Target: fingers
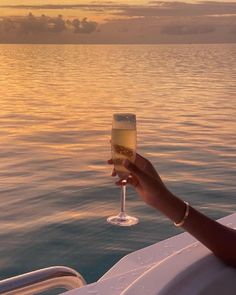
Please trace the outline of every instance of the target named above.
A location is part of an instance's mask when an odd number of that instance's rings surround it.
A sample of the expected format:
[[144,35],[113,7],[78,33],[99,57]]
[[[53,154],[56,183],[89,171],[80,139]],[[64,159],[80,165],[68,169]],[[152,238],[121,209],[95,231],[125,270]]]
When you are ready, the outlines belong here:
[[138,153],[136,151],[136,157],[135,161],[143,160],[147,160],[145,158]]
[[140,169],[134,164],[127,160],[125,160],[123,164],[126,169],[135,175],[138,175],[140,173]]
[[141,170],[134,164],[127,160],[125,160],[123,164],[125,168],[131,172],[131,173],[139,179],[143,179],[146,176],[144,172]]
[[[113,169],[111,175],[112,177],[113,175],[113,177],[117,175],[115,169]],[[113,165],[114,164],[112,159],[109,159],[107,162],[108,164]]]
[[[149,161],[147,160],[139,154],[137,152],[136,155],[136,160],[138,161],[142,160]],[[113,159],[110,159],[106,162],[109,164],[114,164]]]
[[148,161],[150,160],[148,160],[139,154],[137,153],[136,155],[135,162],[134,162],[136,166],[140,168],[142,170],[146,170],[146,168],[149,168],[147,167],[152,166],[150,162]]
[[136,153],[135,164],[137,164],[139,167],[139,163],[141,165],[151,162],[150,161],[142,156],[138,153]]
[[[141,179],[145,177],[146,176],[144,172],[138,167],[134,164],[127,160],[126,159],[123,163],[124,167],[128,170],[135,176],[139,178],[140,177]],[[106,162],[109,163],[107,164],[114,165],[114,161],[111,159],[110,159]],[[113,177],[117,175],[115,169],[113,169],[111,175]],[[130,179],[129,183],[134,186],[136,186],[136,183],[132,182],[134,181]],[[137,154],[140,159],[143,157],[138,154]],[[119,181],[118,184],[119,185],[120,185]]]
[[131,185],[135,188],[137,187],[139,183],[138,179],[134,176],[130,175],[127,180],[127,183]]

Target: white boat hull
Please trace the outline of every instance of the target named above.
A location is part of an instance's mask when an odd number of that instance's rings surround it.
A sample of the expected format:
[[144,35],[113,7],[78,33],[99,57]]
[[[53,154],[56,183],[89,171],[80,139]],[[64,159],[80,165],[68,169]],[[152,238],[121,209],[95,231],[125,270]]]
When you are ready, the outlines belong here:
[[[179,295],[219,295],[223,294],[232,295],[236,295],[236,269],[230,267],[226,265],[216,257],[203,245],[187,233],[184,233],[168,239],[129,254],[123,258],[108,271],[98,282],[62,294],[65,295],[83,295],[87,294],[102,295]],[[236,213],[219,220],[222,223],[232,228],[236,228]]]

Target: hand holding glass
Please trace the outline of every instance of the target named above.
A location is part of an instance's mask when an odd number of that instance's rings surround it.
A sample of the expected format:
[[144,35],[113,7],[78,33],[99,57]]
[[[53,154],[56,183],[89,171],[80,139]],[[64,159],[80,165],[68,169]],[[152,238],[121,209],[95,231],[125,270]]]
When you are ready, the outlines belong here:
[[111,138],[112,158],[116,172],[122,181],[121,192],[121,211],[118,215],[109,217],[107,221],[112,224],[122,226],[130,226],[138,223],[138,218],[130,216],[125,213],[126,186],[128,176],[130,175],[129,171],[121,163],[126,159],[132,162],[135,162],[137,141],[136,122],[136,118],[135,114],[127,114],[123,113],[121,114],[113,114],[112,133]]

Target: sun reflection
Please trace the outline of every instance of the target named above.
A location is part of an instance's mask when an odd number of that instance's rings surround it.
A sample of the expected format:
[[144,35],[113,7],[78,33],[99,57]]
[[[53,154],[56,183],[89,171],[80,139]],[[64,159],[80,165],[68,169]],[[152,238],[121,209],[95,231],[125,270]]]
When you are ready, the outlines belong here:
[[41,216],[34,219],[26,220],[22,219],[20,223],[5,221],[1,222],[2,228],[1,226],[0,232],[1,234],[13,232],[20,230],[26,231],[29,230],[35,230],[38,228],[55,224],[62,224],[69,223],[83,220],[84,222],[89,221],[89,223],[92,219],[99,220],[97,219],[102,218],[105,220],[108,215],[113,211],[114,211],[114,207],[108,205],[105,209],[103,204],[102,210],[90,211],[89,210],[83,211],[66,211],[54,214],[46,215]]
[[[173,186],[184,183],[181,192],[185,190],[194,191],[194,183],[200,183],[207,191],[217,186],[218,190],[224,190],[230,194],[234,193],[235,149],[235,115],[236,107],[232,100],[232,95],[235,91],[234,75],[231,58],[225,59],[232,55],[234,47],[200,46],[106,46],[66,46],[32,45],[12,46],[2,45],[0,53],[0,95],[1,105],[0,112],[1,136],[0,157],[0,177],[4,180],[0,195],[3,211],[17,201],[27,202],[30,197],[44,196],[53,192],[60,192],[65,198],[73,193],[78,194],[78,204],[84,195],[84,188],[90,190],[93,198],[103,198],[94,193],[100,186],[115,187],[114,182],[110,177],[110,167],[106,167],[106,161],[110,156],[110,146],[109,142],[112,112],[135,112],[138,120],[138,151],[149,157],[165,179]],[[105,195],[106,201],[102,200],[101,209],[95,212],[87,208],[81,210],[67,211],[50,215],[45,212],[34,221],[23,219],[20,223],[3,221],[2,231],[37,227],[48,224],[104,218],[115,209],[114,202],[119,202],[116,196]],[[196,74],[201,67],[207,67],[209,78],[202,74]],[[204,54],[215,57],[211,60],[203,59]],[[112,201],[113,206],[103,205]],[[217,64],[222,66],[219,72]],[[48,199],[43,198],[42,204]]]

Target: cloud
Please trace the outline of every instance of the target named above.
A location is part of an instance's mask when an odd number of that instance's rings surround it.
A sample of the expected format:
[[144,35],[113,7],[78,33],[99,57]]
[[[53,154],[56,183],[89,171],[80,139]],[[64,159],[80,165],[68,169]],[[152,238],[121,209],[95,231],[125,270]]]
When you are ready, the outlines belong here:
[[236,14],[236,2],[232,3],[233,2],[211,2],[209,1],[197,3],[173,2],[169,2],[151,1],[148,5],[144,5],[128,6],[124,8],[120,7],[123,11],[116,13],[131,17],[132,16],[155,16],[159,17],[168,16],[202,16],[209,15],[207,16],[214,15],[229,15]]
[[52,4],[32,5],[0,5],[0,8],[16,9],[31,10],[58,10],[77,9],[86,10],[97,11],[101,11],[105,9],[109,10],[113,10],[124,9],[130,5],[116,3],[112,2],[93,2],[95,3],[85,4]]
[[[48,22],[49,26],[49,28],[52,30],[50,31],[57,32],[61,32],[67,29],[65,22],[62,16],[63,15],[59,15],[58,17],[51,19],[52,20]],[[51,29],[50,27],[51,24]]]
[[16,20],[16,19],[11,20],[11,22],[15,24],[14,28],[19,30],[16,30],[20,33],[29,34],[40,33],[49,32],[53,32],[58,33],[63,31],[67,29],[65,23],[62,16],[60,14],[58,17],[54,17],[54,18],[43,15],[40,17],[36,17],[31,13],[30,13],[25,17],[21,19]]
[[236,15],[236,2],[225,2],[207,1],[203,1],[195,3],[180,2],[174,1],[170,2],[156,1],[150,1],[149,3],[141,5],[142,4],[123,4],[109,1],[105,2],[94,1],[88,4],[84,3],[78,4],[61,4],[21,5],[0,5],[0,8],[22,9],[29,10],[64,10],[73,9],[84,10],[96,13],[106,12],[113,16],[140,17],[174,17],[187,16],[185,17],[194,16],[209,16]]
[[107,2],[101,2],[95,1],[88,4],[53,4],[31,5],[1,5],[0,7],[3,8],[35,10],[54,10],[77,9],[82,9],[94,11],[101,11],[105,10],[109,11],[115,11],[115,14],[119,14],[129,16],[188,16],[195,15],[193,16],[210,15],[215,15],[236,14],[236,2],[225,2],[207,1],[203,1],[195,3],[180,2],[174,1],[170,2],[156,1],[151,1],[147,4],[142,5],[124,4],[117,3],[109,1]]
[[[144,15],[127,17],[117,15],[116,19],[111,17],[106,19],[106,23],[101,24],[99,27],[101,32],[100,35],[101,40],[107,40],[105,33],[108,36],[112,43],[145,43],[149,44],[168,43],[227,43],[236,42],[235,36],[232,32],[232,29],[236,27],[236,15],[210,15],[182,16],[184,15],[162,16],[149,15],[143,16]],[[182,2],[175,5],[171,5],[171,7],[176,6],[181,6]]]
[[107,16],[108,13],[112,18],[123,17],[185,17],[218,16],[223,16],[236,15],[236,2],[227,2],[205,1],[193,3],[172,1],[173,2],[154,1],[150,1],[149,3],[141,5],[142,4],[123,4],[109,1],[105,2],[94,1],[88,4],[84,3],[78,4],[62,4],[20,5],[0,5],[0,8],[5,8],[29,10],[72,10],[70,9],[86,11],[93,14],[97,13],[100,15],[103,13]]
[[236,34],[236,24],[231,30],[232,35],[233,34]]
[[80,19],[74,19],[71,23],[71,24],[74,28],[74,33],[83,33],[87,34],[91,33],[95,31],[97,26],[97,23],[92,21],[88,21],[87,18],[82,19],[82,21],[78,20]]
[[[236,36],[235,32],[236,24],[236,3],[210,2],[187,3],[183,2],[165,2],[153,1],[143,5],[127,5],[111,2],[91,2],[90,4],[46,5],[32,5],[26,7],[36,9],[42,9],[50,7],[50,9],[82,9],[87,16],[104,10],[104,14],[99,12],[99,20],[103,16],[103,20],[99,25],[94,21],[84,18],[59,16],[55,17],[45,15],[35,16],[37,10],[33,10],[34,14],[30,13],[28,16],[20,17],[0,17],[0,43],[7,43],[72,43],[148,43],[189,43],[220,42],[224,43],[231,42],[236,42]],[[26,8],[22,5],[13,7],[17,8]]]
[[16,27],[14,21],[13,21],[9,18],[3,18],[2,22],[1,20],[0,23],[0,27],[3,31],[8,32],[9,32],[16,29]]
[[69,20],[64,20],[62,15],[55,17],[51,17],[44,15],[42,15],[39,17],[34,16],[31,12],[27,16],[23,17],[19,17],[3,18],[0,22],[0,28],[5,32],[13,32],[27,35],[53,33],[60,33],[64,31],[70,31],[76,33],[90,34],[96,30],[97,24],[96,22],[87,20],[87,18],[85,18],[80,21],[79,19]]
[[215,27],[211,25],[170,25],[162,28],[161,33],[165,34],[174,35],[180,35],[197,34],[203,34],[210,33],[215,31]]
[[[34,9],[38,10],[44,9],[48,10],[53,9],[51,10],[57,9],[55,10],[62,9],[68,9],[83,8],[88,7],[88,5],[87,4],[55,4],[57,5],[51,4],[46,4],[42,5],[0,5],[1,8],[5,8],[20,9],[27,9],[34,10]],[[93,6],[95,7],[100,6],[97,4],[95,5],[89,5],[89,6]]]

